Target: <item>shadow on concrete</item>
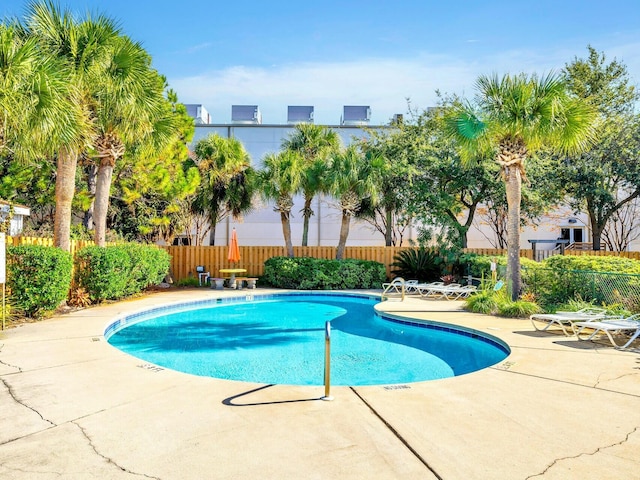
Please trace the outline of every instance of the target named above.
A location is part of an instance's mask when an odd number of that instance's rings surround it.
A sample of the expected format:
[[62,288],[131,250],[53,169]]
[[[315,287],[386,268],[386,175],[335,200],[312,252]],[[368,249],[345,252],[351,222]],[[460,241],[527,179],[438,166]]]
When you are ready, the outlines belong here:
[[261,391],[274,386],[274,384],[268,384],[227,398],[222,401],[222,404],[228,406],[240,407],[253,406],[268,405],[283,404],[305,402],[321,400],[323,399],[320,397],[304,399],[286,400],[263,402],[241,403],[236,403],[235,400]]

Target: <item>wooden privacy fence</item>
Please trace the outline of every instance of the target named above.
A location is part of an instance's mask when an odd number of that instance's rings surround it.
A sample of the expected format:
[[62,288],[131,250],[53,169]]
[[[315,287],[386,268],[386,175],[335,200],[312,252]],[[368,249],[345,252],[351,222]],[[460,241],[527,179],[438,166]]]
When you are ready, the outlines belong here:
[[[53,246],[53,238],[39,237],[32,237],[16,236],[14,237],[7,237],[7,245],[11,245],[15,246],[22,245],[32,245]],[[88,240],[70,240],[70,252],[74,257],[77,252],[86,246],[95,245],[94,241]],[[111,246],[111,243],[107,244]]]
[[[197,277],[195,271],[197,266],[204,266],[206,271],[210,272],[211,276],[217,276],[220,269],[233,268],[243,268],[247,270],[247,276],[261,276],[264,272],[264,262],[271,257],[280,256],[286,256],[285,247],[271,246],[240,246],[241,261],[232,265],[227,259],[228,253],[228,246],[170,246],[165,248],[171,256],[171,271],[175,282],[190,277]],[[376,261],[382,263],[386,266],[388,276],[390,276],[391,264],[396,253],[409,247],[354,247],[345,247],[345,258]],[[335,259],[337,247],[314,246],[312,247],[294,247],[294,257],[308,257],[326,259]]]

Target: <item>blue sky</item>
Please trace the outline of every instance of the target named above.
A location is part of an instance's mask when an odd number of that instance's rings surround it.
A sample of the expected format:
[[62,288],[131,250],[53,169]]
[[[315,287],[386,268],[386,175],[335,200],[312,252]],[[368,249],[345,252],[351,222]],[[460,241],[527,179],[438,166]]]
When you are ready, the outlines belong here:
[[[373,124],[385,123],[396,113],[406,113],[408,97],[415,108],[426,108],[434,103],[436,90],[472,96],[474,81],[479,74],[559,71],[570,60],[586,56],[587,44],[626,64],[634,82],[640,83],[640,2],[636,0],[560,0],[508,1],[498,0],[468,1],[396,0],[342,1],[326,0],[322,2],[272,1],[62,0],[58,3],[81,16],[88,12],[101,12],[119,21],[124,33],[138,41],[151,53],[156,68],[163,73],[184,103],[203,103],[217,124],[230,121],[231,104],[259,104],[264,123],[285,123],[287,105],[314,105],[316,123],[337,124],[344,105],[371,105]],[[0,0],[0,17],[20,16],[26,11],[27,0]]]

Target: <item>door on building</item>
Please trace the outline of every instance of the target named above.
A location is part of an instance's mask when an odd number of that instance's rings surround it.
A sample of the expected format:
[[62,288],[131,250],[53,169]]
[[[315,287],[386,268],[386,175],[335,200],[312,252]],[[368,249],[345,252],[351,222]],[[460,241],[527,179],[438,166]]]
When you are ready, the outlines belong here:
[[561,229],[561,235],[560,239],[569,240],[569,243],[580,243],[584,242],[584,227],[567,227]]

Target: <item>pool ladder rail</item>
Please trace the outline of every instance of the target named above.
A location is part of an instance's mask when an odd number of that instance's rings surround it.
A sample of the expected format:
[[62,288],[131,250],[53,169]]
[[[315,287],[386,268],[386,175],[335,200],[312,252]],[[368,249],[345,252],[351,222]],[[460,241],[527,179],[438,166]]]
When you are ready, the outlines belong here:
[[389,283],[383,283],[383,292],[381,296],[381,301],[384,301],[393,299],[397,299],[400,301],[404,301],[406,292],[405,281],[402,277],[396,277]]

